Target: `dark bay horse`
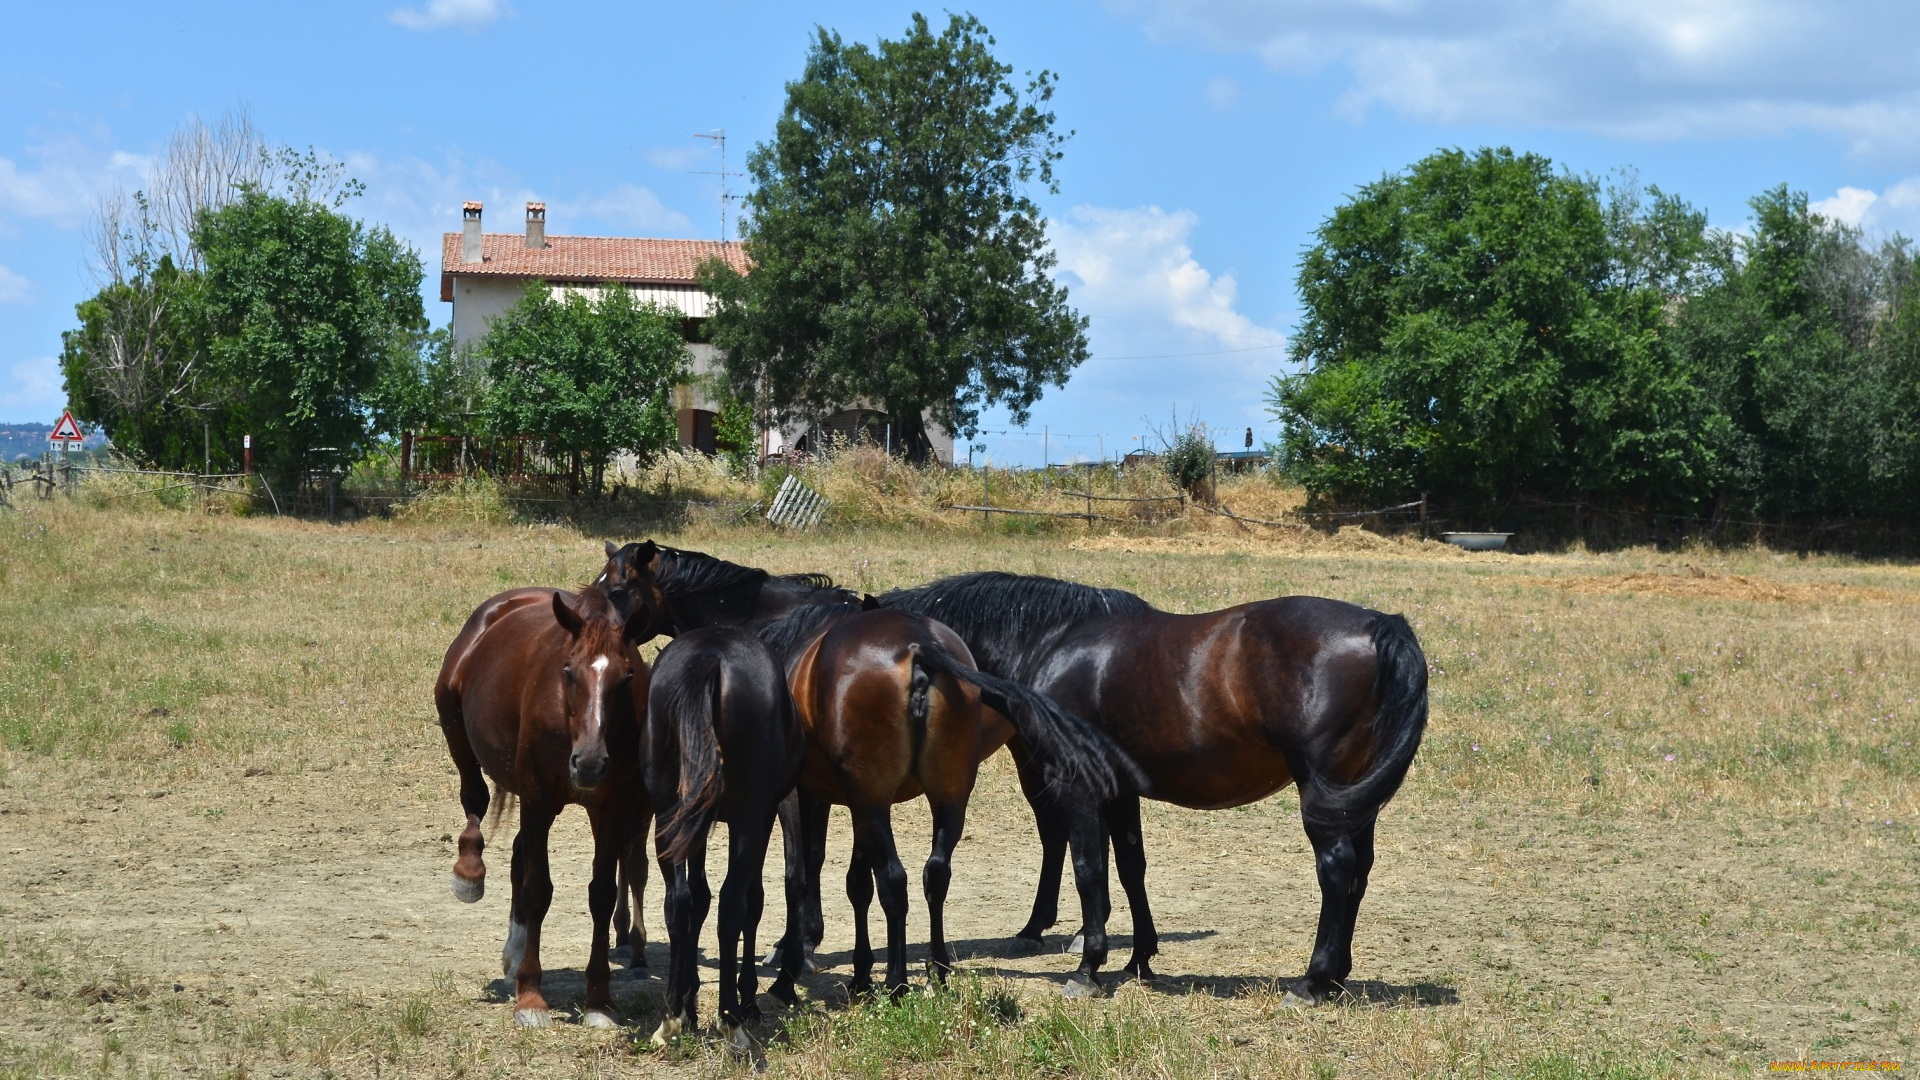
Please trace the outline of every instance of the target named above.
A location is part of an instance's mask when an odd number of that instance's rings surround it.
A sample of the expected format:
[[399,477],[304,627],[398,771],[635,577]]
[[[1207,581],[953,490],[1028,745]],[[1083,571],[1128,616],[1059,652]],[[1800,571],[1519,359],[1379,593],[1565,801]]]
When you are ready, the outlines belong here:
[[[744,1023],[760,1019],[752,951],[765,896],[760,877],[778,808],[798,780],[805,744],[781,668],[771,650],[752,633],[738,628],[709,628],[682,633],[656,659],[646,721],[645,784],[660,821],[656,841],[666,893],[666,921],[671,945],[666,1013],[652,1040],[659,1045],[695,1025],[698,938],[711,898],[704,871],[708,834],[716,819],[728,824],[729,861],[719,900],[719,1020],[728,1045],[739,1052],[751,1048]],[[797,1000],[793,987],[802,956],[794,952],[772,991],[790,1005]],[[789,924],[799,921],[798,896],[788,896]]]
[[1090,822],[1090,806],[1057,799],[1029,760],[1015,753],[1043,842],[1041,878],[1031,918],[1019,936],[1034,942],[1055,919],[1062,859],[1071,832],[1084,920],[1081,977],[1094,984],[1106,953],[1107,878],[1105,842],[1080,850],[1089,829],[1108,834],[1134,919],[1134,952],[1126,970],[1149,978],[1158,940],[1147,901],[1139,805],[1140,795],[1190,808],[1217,809],[1248,804],[1297,782],[1305,830],[1315,851],[1322,906],[1308,971],[1289,985],[1289,999],[1317,1002],[1338,991],[1351,969],[1351,940],[1373,857],[1377,812],[1396,793],[1420,745],[1427,718],[1427,666],[1406,619],[1329,599],[1290,596],[1193,616],[1161,612],[1133,594],[1033,576],[988,572],[953,577],[878,597],[881,607],[936,617],[963,637],[984,669],[1029,685],[1104,730],[1144,768],[1148,783],[1139,793],[1123,792]]
[[[1024,686],[978,671],[963,641],[938,621],[900,612],[873,611],[820,576],[782,579],[707,556],[648,544],[629,545],[611,557],[601,581],[643,594],[661,632],[678,633],[710,621],[752,625],[785,661],[787,680],[808,739],[799,810],[782,818],[801,840],[788,846],[788,891],[803,890],[816,914],[827,805],[847,805],[854,821],[854,849],[846,883],[855,918],[853,993],[869,992],[873,957],[866,917],[877,886],[888,929],[886,988],[896,996],[906,988],[905,935],[908,890],[889,819],[892,804],[926,796],[934,819],[933,849],[922,873],[930,917],[932,969],[938,977],[951,969],[952,958],[944,937],[944,902],[978,764],[1018,732],[1034,765],[1035,781],[1065,802],[1104,801],[1143,779],[1125,754],[1087,724]],[[798,936],[817,940],[817,925],[791,920],[780,953],[787,968],[799,959]]]
[[513,846],[509,935],[502,955],[504,975],[516,981],[516,1022],[533,1027],[548,1022],[547,1004],[541,992],[540,931],[553,891],[547,856],[550,825],[568,803],[586,807],[596,841],[589,901],[594,923],[583,1021],[590,1026],[613,1026],[608,931],[615,904],[616,865],[646,821],[647,803],[639,772],[641,722],[649,675],[626,631],[645,624],[624,619],[602,590],[589,586],[575,597],[557,590],[516,590],[492,598],[475,611],[448,650],[434,692],[440,723],[461,782],[461,800],[467,815],[454,872],[454,895],[467,903],[482,898],[485,876],[481,822],[489,804],[487,777],[499,787],[499,805],[516,795],[521,803],[521,827]]

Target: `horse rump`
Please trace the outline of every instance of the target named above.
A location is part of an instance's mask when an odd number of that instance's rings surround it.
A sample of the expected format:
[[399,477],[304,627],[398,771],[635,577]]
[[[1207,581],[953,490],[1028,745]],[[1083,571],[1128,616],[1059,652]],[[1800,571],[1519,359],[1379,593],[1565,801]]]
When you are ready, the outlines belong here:
[[1317,777],[1311,779],[1311,798],[1303,791],[1302,816],[1309,828],[1343,835],[1367,824],[1399,789],[1421,743],[1428,718],[1428,671],[1425,656],[1410,625],[1402,615],[1376,614],[1371,633],[1376,657],[1374,735],[1374,756],[1370,768],[1352,784],[1342,784]]
[[[656,834],[661,856],[669,862],[684,862],[715,820],[723,792],[722,761],[714,720],[718,717],[722,662],[718,652],[704,650],[687,665],[660,664],[656,669],[648,721],[658,737],[649,740],[655,753],[673,754],[677,763],[677,799],[671,810],[660,819]],[[665,762],[655,761],[649,769],[661,768]]]

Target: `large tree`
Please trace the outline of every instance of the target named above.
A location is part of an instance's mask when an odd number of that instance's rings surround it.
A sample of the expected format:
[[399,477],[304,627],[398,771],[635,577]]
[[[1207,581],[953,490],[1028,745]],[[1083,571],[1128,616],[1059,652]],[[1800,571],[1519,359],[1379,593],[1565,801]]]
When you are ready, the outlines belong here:
[[716,260],[702,274],[716,301],[709,334],[723,352],[733,392],[777,418],[813,417],[860,402],[883,405],[908,456],[923,461],[931,449],[923,417],[970,436],[983,404],[1004,404],[1020,423],[1048,383],[1058,387],[1086,357],[1085,320],[1070,310],[1065,289],[1048,277],[1056,261],[1046,242],[1044,218],[1026,190],[1034,181],[1056,192],[1053,171],[1063,139],[1049,110],[1054,78],[1044,70],[1020,89],[992,53],[993,40],[978,19],[955,15],[938,35],[918,13],[905,36],[868,47],[819,29],[801,78],[788,84],[786,106],[771,142],[756,147],[747,162],[755,184],[741,228],[751,270],[742,275]]
[[233,394],[236,412],[255,434],[256,460],[265,468],[283,472],[336,465],[357,460],[372,434],[368,397],[382,371],[399,357],[417,353],[427,326],[419,290],[422,272],[419,254],[382,227],[369,228],[337,211],[358,185],[339,190],[329,180],[338,169],[315,165],[307,176],[294,175],[281,196],[247,184],[233,203],[201,214],[192,236],[205,264],[205,299],[212,365]]
[[680,314],[638,300],[623,286],[606,287],[595,300],[582,291],[568,290],[558,297],[544,282],[535,281],[515,306],[493,320],[478,352],[488,367],[487,415],[489,426],[497,435],[536,436],[571,455],[576,485],[584,467],[593,491],[601,490],[605,465],[612,454],[624,451],[645,457],[673,445],[677,435],[672,398],[673,389],[686,375],[688,360]]
[[1400,174],[1368,185],[1324,222],[1300,263],[1299,284],[1306,312],[1291,349],[1303,372],[1276,380],[1269,401],[1283,428],[1281,461],[1314,494],[1352,500],[1404,497],[1424,491],[1441,498],[1471,501],[1580,493],[1683,505],[1700,496],[1712,467],[1711,419],[1697,384],[1667,349],[1660,331],[1673,290],[1684,287],[1705,219],[1657,190],[1649,207],[1631,193],[1607,213],[1594,181],[1558,173],[1544,157],[1485,149],[1436,153]]

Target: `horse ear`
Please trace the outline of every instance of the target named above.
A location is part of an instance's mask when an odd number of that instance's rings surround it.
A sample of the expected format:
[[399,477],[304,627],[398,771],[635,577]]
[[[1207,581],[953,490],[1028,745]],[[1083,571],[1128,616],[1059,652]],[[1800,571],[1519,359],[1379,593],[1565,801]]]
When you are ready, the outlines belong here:
[[555,616],[560,625],[570,634],[578,636],[584,625],[584,621],[572,605],[564,591],[557,591],[553,594],[552,603]]
[[881,607],[880,599],[871,594],[863,594],[861,604],[861,611],[872,611]]
[[659,553],[659,549],[653,540],[649,539],[636,546],[635,561],[642,564],[651,564]]
[[605,553],[607,558],[611,559],[617,556],[619,549],[611,540],[605,541]]

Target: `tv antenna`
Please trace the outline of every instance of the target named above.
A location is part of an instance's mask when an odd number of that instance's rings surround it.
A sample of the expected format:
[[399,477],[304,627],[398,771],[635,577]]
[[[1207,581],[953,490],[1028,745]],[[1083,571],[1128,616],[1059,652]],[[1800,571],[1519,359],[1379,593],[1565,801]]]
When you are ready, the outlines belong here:
[[716,171],[712,170],[695,170],[694,173],[700,175],[714,175],[720,177],[721,195],[720,193],[721,243],[727,243],[729,236],[727,229],[729,203],[738,197],[729,193],[728,178],[742,176],[745,174],[729,171],[726,164],[726,136],[723,128],[717,128],[708,133],[695,133],[693,137],[710,140],[717,146],[720,156],[720,169]]

